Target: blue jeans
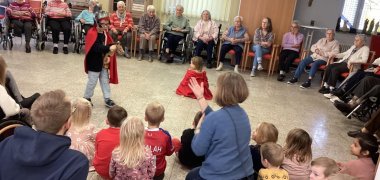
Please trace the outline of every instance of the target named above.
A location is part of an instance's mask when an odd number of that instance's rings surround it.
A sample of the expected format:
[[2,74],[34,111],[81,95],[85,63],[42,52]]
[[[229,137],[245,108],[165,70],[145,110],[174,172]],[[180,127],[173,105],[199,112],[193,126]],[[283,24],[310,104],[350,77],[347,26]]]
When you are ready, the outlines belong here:
[[88,80],[84,96],[84,98],[90,98],[93,96],[94,92],[98,79],[99,79],[100,84],[103,94],[104,100],[110,99],[110,93],[109,76],[108,69],[102,68],[102,70],[103,71],[99,72],[88,71]]
[[255,55],[253,59],[253,67],[255,67],[256,68],[258,64],[261,64],[262,60],[262,55],[265,54],[269,53],[270,51],[270,49],[269,48],[265,48],[259,45],[253,45],[252,48],[253,52],[255,52]]
[[309,74],[309,78],[313,78],[315,75],[320,66],[325,65],[326,65],[326,61],[322,60],[319,59],[314,61],[312,57],[310,56],[308,56],[300,62],[295,72],[294,77],[298,79],[301,75],[303,71],[306,67],[307,66],[312,63],[311,68]]

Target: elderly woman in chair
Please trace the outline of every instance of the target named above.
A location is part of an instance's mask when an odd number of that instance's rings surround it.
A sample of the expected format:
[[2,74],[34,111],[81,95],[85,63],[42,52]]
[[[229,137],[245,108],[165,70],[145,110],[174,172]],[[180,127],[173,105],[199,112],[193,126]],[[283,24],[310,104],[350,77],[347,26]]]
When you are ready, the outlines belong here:
[[229,27],[223,34],[222,37],[223,43],[220,52],[220,61],[218,66],[215,71],[221,71],[223,68],[223,63],[225,59],[225,55],[231,50],[235,50],[235,59],[236,59],[234,71],[239,74],[238,68],[238,64],[239,66],[242,57],[244,45],[245,42],[249,40],[249,36],[246,28],[242,26],[243,18],[242,16],[236,16],[234,19],[234,26]]
[[343,73],[350,72],[351,65],[353,66],[352,69],[353,72],[356,72],[362,66],[359,64],[363,64],[367,62],[369,54],[369,48],[365,44],[365,35],[359,34],[355,36],[354,45],[348,50],[342,53],[336,54],[337,55],[332,54],[330,57],[331,59],[338,58],[342,58],[342,59],[327,66],[324,78],[323,79],[323,85],[319,92],[323,94],[329,94],[333,90],[334,90],[339,77]]
[[156,16],[155,12],[155,8],[152,4],[147,7],[147,13],[140,18],[139,23],[140,42],[140,54],[138,60],[142,60],[145,53],[145,46],[147,42],[149,46],[149,54],[148,52],[149,58],[148,62],[153,62],[153,56],[152,58],[154,45],[159,34],[160,28],[160,21],[159,17]]
[[120,41],[122,46],[125,50],[125,57],[128,59],[132,58],[128,52],[128,46],[130,46],[132,37],[132,29],[134,25],[131,13],[126,10],[126,4],[121,0],[117,2],[117,8],[116,12],[112,13],[110,16],[110,34],[114,42],[115,42],[119,41],[117,36],[121,35],[122,37]]

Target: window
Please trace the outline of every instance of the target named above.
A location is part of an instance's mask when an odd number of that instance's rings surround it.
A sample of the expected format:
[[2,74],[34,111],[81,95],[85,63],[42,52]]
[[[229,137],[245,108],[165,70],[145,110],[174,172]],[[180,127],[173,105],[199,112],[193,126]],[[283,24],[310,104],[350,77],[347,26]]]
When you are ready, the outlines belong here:
[[[364,25],[365,19],[369,19],[370,23],[373,19],[378,18],[380,15],[380,0],[345,0],[345,1],[342,13],[342,19],[346,19],[348,22],[349,26],[351,26],[355,28],[360,30],[363,29]],[[343,22],[341,22],[341,27],[343,24]],[[375,21],[375,25],[377,22],[379,21]],[[368,26],[366,27],[369,27],[369,23]]]
[[211,14],[213,20],[228,21],[232,0],[163,0],[161,6],[162,11],[166,13],[167,14],[174,14],[175,12],[175,8],[177,4],[181,4],[184,8],[184,15],[190,17],[200,17],[203,10],[209,10]]

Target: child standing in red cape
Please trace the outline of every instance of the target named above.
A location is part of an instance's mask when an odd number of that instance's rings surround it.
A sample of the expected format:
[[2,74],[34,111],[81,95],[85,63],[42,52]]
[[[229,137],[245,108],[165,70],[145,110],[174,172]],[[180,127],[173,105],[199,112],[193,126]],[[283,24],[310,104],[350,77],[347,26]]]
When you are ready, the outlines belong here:
[[88,80],[86,89],[83,97],[91,102],[91,98],[93,95],[98,79],[102,90],[105,103],[106,107],[111,107],[115,105],[114,101],[110,97],[110,87],[109,83],[118,84],[118,80],[116,59],[115,55],[110,56],[109,69],[103,66],[103,61],[106,54],[110,52],[115,52],[118,46],[114,45],[111,45],[113,42],[111,37],[108,32],[109,22],[108,14],[99,14],[99,17],[96,22],[94,26],[88,30],[85,40],[86,41],[85,48],[85,59],[84,63],[85,71],[88,75]]
[[213,96],[210,90],[209,89],[208,79],[207,78],[206,71],[203,70],[203,61],[201,57],[196,57],[191,58],[191,62],[190,67],[187,71],[183,79],[179,85],[176,91],[177,94],[196,99],[196,98],[192,91],[189,87],[188,85],[191,78],[192,77],[196,78],[199,84],[203,83],[204,85],[204,98],[207,100],[211,100]]

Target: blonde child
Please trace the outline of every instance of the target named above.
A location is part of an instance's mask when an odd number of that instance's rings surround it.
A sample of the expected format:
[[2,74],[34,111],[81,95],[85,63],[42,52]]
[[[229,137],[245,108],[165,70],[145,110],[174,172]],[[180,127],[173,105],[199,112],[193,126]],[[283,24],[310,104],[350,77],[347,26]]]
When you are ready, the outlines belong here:
[[208,79],[207,78],[206,71],[203,70],[203,59],[200,57],[196,56],[191,59],[191,62],[190,67],[187,71],[183,79],[179,85],[176,91],[177,94],[196,99],[196,98],[189,86],[190,79],[193,77],[196,79],[199,84],[203,83],[204,89],[204,98],[208,100],[211,100],[213,96],[210,90],[209,89]]
[[265,170],[264,168],[260,169],[259,173],[258,180],[280,180],[282,179],[287,180],[289,179],[288,172],[280,168],[281,165],[284,159],[284,154],[283,150],[281,146],[275,143],[271,142],[267,142],[262,145],[260,149],[261,159],[263,166],[264,164]]
[[96,129],[94,125],[90,123],[91,116],[92,112],[92,108],[91,103],[87,100],[83,98],[78,98],[72,102],[71,126],[67,132],[67,136],[71,138],[71,144],[70,149],[78,150],[84,154],[88,159],[90,163],[90,171],[92,168],[92,162],[94,157],[95,149],[95,145]]
[[285,158],[281,168],[285,169],[288,173],[291,180],[301,180],[308,179],[310,175],[311,171],[310,165],[312,158],[312,151],[311,147],[312,143],[312,139],[308,133],[305,130],[296,128],[290,131],[289,132],[286,138],[285,147],[284,145]]
[[361,180],[372,180],[375,178],[376,166],[375,168],[379,156],[378,151],[378,145],[376,137],[370,134],[366,133],[360,133],[355,136],[355,138],[352,145],[351,143],[351,154],[358,157],[358,159],[349,161],[344,163],[338,163],[338,166],[341,168],[340,173],[350,175]]
[[112,156],[110,164],[110,175],[112,179],[132,179],[145,180],[152,179],[155,173],[156,165],[155,158],[149,148],[145,147],[144,142],[144,127],[143,123],[138,117],[133,117],[128,120],[123,122],[120,131],[120,145],[112,152]]
[[157,180],[163,179],[165,175],[164,173],[166,168],[166,163],[165,156],[171,156],[174,152],[174,148],[170,134],[166,131],[160,128],[160,123],[164,121],[164,117],[165,111],[164,107],[158,102],[153,102],[148,104],[146,108],[145,115],[145,119],[148,123],[148,126],[145,131],[145,145],[150,148],[153,154],[156,158],[156,170],[154,179]]
[[264,167],[261,160],[260,149],[261,145],[265,143],[270,142],[276,143],[278,139],[278,132],[277,128],[271,123],[264,122],[260,123],[259,123],[255,130],[253,132],[251,138],[253,140],[256,142],[256,145],[250,145],[250,150],[251,152],[254,172],[254,179],[257,179],[257,174],[261,168],[265,168]]
[[339,168],[337,164],[334,160],[327,157],[321,157],[316,159],[311,162],[311,169],[310,180],[325,180],[330,179],[331,176],[339,172]]

